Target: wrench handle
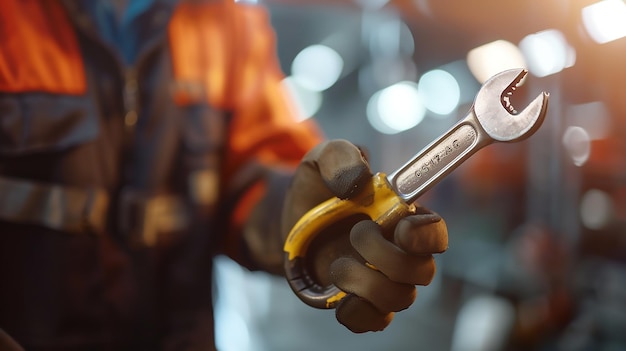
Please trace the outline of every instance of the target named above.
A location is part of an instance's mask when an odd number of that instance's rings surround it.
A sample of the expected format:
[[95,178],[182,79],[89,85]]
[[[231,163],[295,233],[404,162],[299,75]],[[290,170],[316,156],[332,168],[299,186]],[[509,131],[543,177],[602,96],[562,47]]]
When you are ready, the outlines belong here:
[[354,197],[347,199],[332,198],[315,207],[308,212],[294,225],[285,242],[284,249],[286,253],[285,266],[285,271],[290,287],[301,300],[312,307],[323,309],[334,308],[339,301],[344,297],[345,293],[333,285],[323,286],[317,283],[306,267],[305,260],[306,254],[310,244],[322,231],[341,220],[359,214],[366,215],[385,229],[393,227],[402,218],[415,212],[415,206],[407,204],[398,196],[390,185],[385,174],[377,173],[363,189]]
[[482,128],[474,114],[472,108],[470,114],[456,124],[440,137],[422,150],[396,171],[389,175],[388,180],[398,195],[408,203],[412,203],[481,148],[494,142]]

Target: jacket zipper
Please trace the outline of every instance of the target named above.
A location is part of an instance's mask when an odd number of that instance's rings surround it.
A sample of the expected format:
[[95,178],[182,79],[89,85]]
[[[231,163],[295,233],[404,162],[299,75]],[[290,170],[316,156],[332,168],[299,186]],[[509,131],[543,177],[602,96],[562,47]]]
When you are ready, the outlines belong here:
[[122,96],[123,94],[124,120],[125,133],[129,142],[132,138],[139,116],[139,90],[137,74],[137,69],[128,66],[124,71],[124,82]]

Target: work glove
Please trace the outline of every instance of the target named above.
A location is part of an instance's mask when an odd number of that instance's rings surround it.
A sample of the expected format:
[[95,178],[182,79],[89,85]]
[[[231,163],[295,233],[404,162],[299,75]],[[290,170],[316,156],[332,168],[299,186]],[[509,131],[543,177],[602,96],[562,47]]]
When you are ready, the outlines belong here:
[[[400,220],[390,233],[384,233],[376,223],[367,218],[351,218],[334,224],[318,235],[310,245],[304,258],[304,263],[316,282],[323,286],[332,284],[348,294],[335,306],[336,319],[354,333],[383,330],[391,321],[395,312],[408,308],[415,300],[417,291],[415,285],[428,285],[434,277],[436,265],[432,254],[444,252],[448,245],[447,229],[444,221],[438,215],[418,206],[416,213]],[[297,221],[308,211],[322,202],[334,196],[345,199],[358,194],[372,176],[368,163],[359,148],[345,140],[332,140],[320,144],[305,155],[296,171],[290,188],[286,196],[282,219],[282,231],[285,237]]]

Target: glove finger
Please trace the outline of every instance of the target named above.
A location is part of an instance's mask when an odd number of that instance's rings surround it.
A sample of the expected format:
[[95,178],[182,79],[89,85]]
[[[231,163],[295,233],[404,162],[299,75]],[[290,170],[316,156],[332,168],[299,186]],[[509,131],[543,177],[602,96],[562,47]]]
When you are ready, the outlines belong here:
[[333,261],[340,257],[352,257],[356,259],[362,259],[359,255],[352,247],[350,243],[349,234],[351,228],[354,222],[348,219],[335,222],[330,229],[321,231],[310,244],[305,259],[305,265],[311,277],[314,281],[322,286],[328,286],[332,284],[330,276],[330,267]]
[[352,245],[363,258],[390,279],[395,282],[414,285],[428,285],[432,280],[435,274],[435,262],[432,255],[410,255],[406,253],[393,243],[384,238],[380,227],[374,222],[370,220],[365,220],[356,224],[351,231],[350,240]]
[[296,222],[309,210],[320,203],[334,196],[346,198],[356,191],[370,179],[371,173],[368,165],[359,148],[344,140],[332,140],[321,143],[308,152],[303,158],[295,173],[284,203],[281,226],[282,233],[286,235]]
[[350,330],[355,333],[362,333],[370,331],[381,331],[391,323],[394,313],[382,313],[375,308],[371,303],[354,295],[350,294],[343,298],[336,307],[336,318],[339,322]]
[[303,160],[305,162],[312,162],[316,164],[322,179],[335,196],[344,199],[357,192],[367,181],[372,175],[367,162],[361,150],[353,144],[345,140],[338,139],[324,142],[307,154]]
[[380,272],[365,266],[353,258],[345,257],[341,257],[331,263],[330,272],[331,280],[338,288],[348,293],[352,293],[370,302],[380,311],[384,313],[400,311],[409,307],[414,301],[416,297],[416,290],[414,285],[404,284],[391,281]]
[[413,255],[428,255],[436,253],[441,253],[447,250],[448,246],[448,235],[446,223],[439,215],[421,208],[422,213],[403,218],[396,226],[394,236],[394,242],[404,251]]

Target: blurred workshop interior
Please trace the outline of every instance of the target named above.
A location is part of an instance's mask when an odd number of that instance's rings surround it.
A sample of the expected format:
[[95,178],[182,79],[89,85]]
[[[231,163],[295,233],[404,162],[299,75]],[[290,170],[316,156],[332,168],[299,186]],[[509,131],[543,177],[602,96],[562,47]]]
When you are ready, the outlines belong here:
[[262,0],[261,4],[268,7],[275,27],[282,68],[288,76],[284,83],[298,99],[303,118],[316,118],[329,138],[345,138],[367,149],[373,171],[391,172],[465,116],[482,81],[503,69],[525,67],[530,73],[512,104],[524,106],[542,90],[551,93],[547,118],[537,133],[521,143],[489,145],[417,201],[442,215],[447,222],[450,236],[449,250],[436,258],[438,273],[431,285],[418,288],[418,301],[407,311],[399,312],[386,331],[355,335],[338,324],[332,311],[314,309],[300,302],[282,279],[245,271],[225,258],[218,258],[217,343],[222,351],[417,350],[626,350],[626,63],[626,3],[622,0],[340,0]]

